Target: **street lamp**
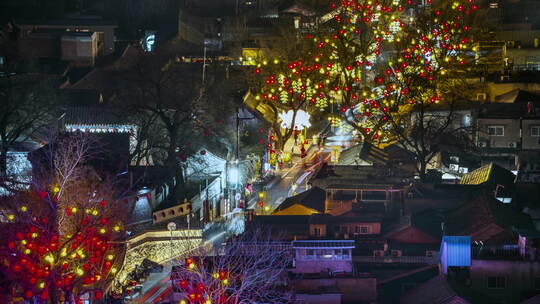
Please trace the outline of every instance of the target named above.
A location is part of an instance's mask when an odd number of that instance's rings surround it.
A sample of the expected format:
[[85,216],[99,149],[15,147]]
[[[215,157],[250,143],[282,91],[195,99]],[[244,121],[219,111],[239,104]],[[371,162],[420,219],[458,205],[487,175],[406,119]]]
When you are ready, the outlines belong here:
[[232,186],[233,184],[233,189],[234,187],[235,189],[239,182],[239,175],[238,164],[236,163],[235,165],[229,168],[228,177],[228,181]]
[[167,228],[170,232],[171,236],[170,241],[170,257],[172,260],[173,254],[173,230],[176,230],[177,228],[176,224],[173,222],[169,222],[167,226]]

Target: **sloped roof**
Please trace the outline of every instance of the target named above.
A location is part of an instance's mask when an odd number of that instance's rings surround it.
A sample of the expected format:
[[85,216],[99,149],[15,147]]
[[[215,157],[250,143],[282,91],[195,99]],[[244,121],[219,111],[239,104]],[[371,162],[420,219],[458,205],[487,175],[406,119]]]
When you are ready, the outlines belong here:
[[293,14],[295,14],[309,17],[317,15],[315,11],[309,7],[303,4],[299,3],[294,3],[294,4],[286,8],[281,10],[280,13]]
[[[528,114],[527,102],[521,102],[509,103],[499,102],[497,103],[488,103],[484,104],[479,107],[478,118],[482,118],[493,119],[497,118],[502,119],[513,119],[523,117],[527,117],[534,116],[534,114]],[[540,103],[539,101],[533,102],[536,108]]]
[[94,68],[83,77],[76,82],[71,84],[68,88],[74,90],[93,90],[103,94],[104,99],[108,99],[116,88],[121,84],[118,79],[119,78],[117,74],[129,69],[138,63],[143,52],[136,46],[128,45],[120,57],[113,64],[103,67]]
[[490,191],[486,190],[481,190],[472,194],[464,204],[457,208],[449,212],[446,218],[445,225],[448,234],[453,235],[471,235],[486,228],[492,223],[504,229],[508,230],[512,227],[519,228],[532,228],[532,224],[529,216],[516,210],[511,206],[501,203],[494,198]]
[[469,304],[469,302],[458,296],[456,292],[451,287],[444,276],[439,275],[418,286],[402,297],[400,303],[403,304]]
[[520,303],[521,304],[535,304],[540,303],[540,294],[537,295],[532,297]]
[[109,19],[97,18],[68,18],[64,19],[46,19],[18,20],[16,25],[27,25],[64,26],[106,26],[117,27],[118,23],[114,21]]
[[122,114],[119,110],[101,107],[70,107],[66,109],[65,115],[63,119],[65,124],[90,125],[116,125],[125,124],[128,122],[124,111],[122,116]]
[[540,93],[536,92],[527,91],[519,89],[514,90],[501,95],[496,96],[495,99],[496,102],[507,103],[521,103],[536,102],[540,102]]
[[363,160],[375,164],[379,164],[384,165],[388,162],[389,158],[388,153],[372,144],[367,142],[363,142],[363,143],[355,145],[349,148],[342,151],[340,157],[339,161],[339,165],[346,165],[357,164],[359,160]]
[[318,187],[313,187],[297,195],[288,198],[283,201],[276,209],[276,211],[280,211],[288,208],[294,205],[298,204],[317,211],[324,213],[325,209],[326,191]]
[[413,227],[428,235],[429,235],[436,239],[440,239],[442,237],[442,233],[441,224],[444,220],[445,214],[443,210],[439,209],[427,209],[416,213],[401,217],[398,221],[394,221],[394,223],[390,224],[385,234],[387,237],[399,232],[410,227]]
[[286,240],[292,239],[297,236],[301,237],[309,235],[309,215],[259,215],[253,217],[253,221],[246,222],[247,226],[261,227],[271,230],[279,239]]
[[309,219],[309,223],[314,224],[335,224],[340,223],[369,222],[381,222],[382,218],[383,218],[383,214],[374,214],[354,215],[348,216],[350,215],[337,215],[333,216],[328,214],[312,214]]
[[503,168],[496,164],[491,163],[481,167],[470,172],[465,174],[460,180],[460,184],[467,185],[477,185],[486,183],[507,185],[513,183],[515,176],[512,172]]

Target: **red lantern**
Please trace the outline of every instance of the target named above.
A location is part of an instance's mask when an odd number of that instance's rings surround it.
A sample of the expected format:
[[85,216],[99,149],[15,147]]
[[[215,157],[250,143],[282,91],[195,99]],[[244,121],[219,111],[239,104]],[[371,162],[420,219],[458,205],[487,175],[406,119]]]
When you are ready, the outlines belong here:
[[97,290],[96,292],[95,290],[94,296],[96,300],[99,300],[103,298],[103,292],[101,290]]
[[24,295],[26,298],[32,298],[33,296],[33,291],[31,290],[27,290]]

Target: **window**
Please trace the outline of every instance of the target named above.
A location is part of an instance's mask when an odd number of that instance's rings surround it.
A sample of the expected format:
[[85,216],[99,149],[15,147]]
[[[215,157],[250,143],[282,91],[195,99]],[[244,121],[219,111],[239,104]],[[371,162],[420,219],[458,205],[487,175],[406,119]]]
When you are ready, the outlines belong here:
[[504,126],[488,126],[488,135],[493,136],[504,136]]
[[506,288],[506,277],[500,276],[494,276],[492,277],[488,277],[487,280],[487,287],[493,289],[501,289]]
[[348,226],[340,226],[339,229],[340,232],[343,233],[348,233]]
[[317,250],[319,251],[318,257],[319,256],[320,259],[332,259],[334,254],[334,251],[329,249],[325,249],[321,250]]
[[467,114],[465,114],[462,119],[462,127],[470,127],[471,125],[471,115]]
[[361,234],[369,234],[369,226],[356,226],[355,228],[355,232]]
[[540,126],[532,126],[531,129],[531,136],[538,137],[540,137]]
[[319,228],[314,228],[313,231],[314,236],[321,236],[321,229]]

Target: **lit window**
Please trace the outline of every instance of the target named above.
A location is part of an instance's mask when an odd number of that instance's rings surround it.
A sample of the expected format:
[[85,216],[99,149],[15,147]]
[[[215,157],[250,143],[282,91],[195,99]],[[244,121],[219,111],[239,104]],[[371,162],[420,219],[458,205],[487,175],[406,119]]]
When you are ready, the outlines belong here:
[[487,280],[487,287],[493,289],[501,289],[506,288],[507,283],[506,281],[506,277],[500,276],[494,277],[496,276],[492,277],[488,277]]
[[464,127],[470,127],[471,125],[471,115],[467,114],[463,116],[462,125]]
[[504,126],[488,126],[488,135],[491,136],[504,136]]
[[489,6],[490,8],[494,9],[498,8],[498,3],[496,2],[492,2],[494,3],[490,3]]
[[532,126],[531,129],[531,136],[538,137],[540,136],[540,126]]

